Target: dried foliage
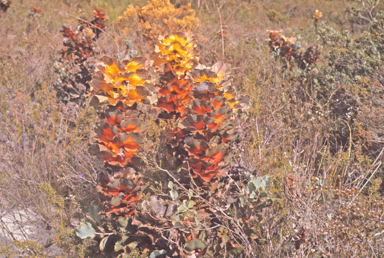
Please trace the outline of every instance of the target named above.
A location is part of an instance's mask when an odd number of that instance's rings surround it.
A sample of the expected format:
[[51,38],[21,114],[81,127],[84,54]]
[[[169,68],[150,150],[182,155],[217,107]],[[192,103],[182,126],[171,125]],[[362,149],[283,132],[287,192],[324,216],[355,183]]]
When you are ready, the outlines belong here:
[[136,31],[140,35],[150,44],[153,44],[157,42],[158,36],[168,34],[174,32],[185,32],[189,31],[197,33],[200,23],[199,19],[195,17],[195,11],[191,8],[191,4],[181,6],[177,8],[168,0],[151,0],[142,8],[129,5],[127,9],[124,13],[124,17],[119,17],[120,22],[133,21],[133,24],[129,28]]

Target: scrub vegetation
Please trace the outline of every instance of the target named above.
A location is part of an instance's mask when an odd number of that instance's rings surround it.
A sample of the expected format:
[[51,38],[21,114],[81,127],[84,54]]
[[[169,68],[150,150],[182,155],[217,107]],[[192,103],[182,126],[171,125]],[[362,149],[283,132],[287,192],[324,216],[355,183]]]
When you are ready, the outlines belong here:
[[237,257],[384,257],[384,185],[383,181],[384,139],[384,61],[384,3],[374,0],[335,1],[321,0],[276,1],[232,0],[107,0],[0,0],[0,256],[9,257]]

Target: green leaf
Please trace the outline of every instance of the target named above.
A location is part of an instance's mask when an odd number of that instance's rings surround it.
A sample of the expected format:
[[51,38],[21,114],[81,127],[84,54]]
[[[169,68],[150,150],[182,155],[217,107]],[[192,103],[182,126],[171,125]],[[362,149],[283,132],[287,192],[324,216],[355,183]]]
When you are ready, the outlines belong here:
[[99,214],[100,210],[101,209],[97,207],[97,205],[96,207],[92,201],[90,208],[89,209],[89,215],[99,224],[101,224],[101,219]]
[[157,251],[154,251],[150,254],[150,258],[158,258],[165,257],[166,253],[166,251],[164,250],[159,250],[161,251],[155,250]]
[[130,163],[136,167],[140,167],[144,165],[145,164],[143,160],[139,157],[132,157]]
[[127,39],[124,39],[124,41],[125,45],[128,49],[132,47],[132,41]]
[[83,222],[88,223],[90,223],[93,228],[96,229],[97,229],[97,226],[94,220],[95,219],[89,218],[85,218]]
[[273,201],[281,199],[281,197],[278,193],[274,193],[272,194],[268,197],[268,198]]
[[188,211],[187,202],[186,200],[183,200],[183,202],[177,209],[177,213],[182,213],[186,211],[187,209]]
[[115,252],[119,252],[120,251],[124,248],[125,244],[123,243],[130,237],[126,236],[123,236],[121,240],[117,242],[116,243],[114,249]]
[[112,182],[108,183],[108,188],[114,189],[118,189],[122,182],[122,179],[117,179]]
[[227,243],[230,239],[230,237],[226,235],[223,235],[222,237],[222,241],[220,245],[221,248],[224,248]]
[[265,245],[267,242],[267,240],[265,239],[257,239],[256,242],[260,245]]
[[110,203],[110,205],[114,206],[118,206],[119,205],[121,200],[120,199],[118,196],[114,196],[116,197],[113,197]]
[[131,58],[136,56],[140,53],[136,50],[131,50],[130,49],[129,54],[131,57]]
[[125,217],[119,216],[118,219],[118,224],[121,229],[125,229],[127,226],[129,222],[130,217],[129,219],[129,217]]
[[196,203],[194,201],[190,200],[188,203],[188,209],[192,209]]
[[267,190],[269,190],[270,181],[270,177],[268,176],[264,176],[262,177],[258,177],[254,182],[256,187],[258,191]]
[[193,251],[194,250],[201,249],[199,250],[204,250],[206,248],[206,244],[200,239],[196,239],[191,241],[190,241],[185,244],[185,250],[189,252]]
[[179,195],[178,194],[175,190],[172,189],[170,192],[170,193],[172,200],[174,200],[178,199]]
[[256,206],[257,209],[261,209],[266,207],[270,207],[272,205],[273,201],[269,199],[265,199],[267,200],[264,200],[258,204]]
[[256,188],[253,182],[251,182],[253,181],[249,182],[247,189],[246,187],[246,192],[248,195],[256,190]]
[[240,246],[239,246],[235,248],[231,251],[235,254],[239,254],[239,255],[243,252],[243,248]]
[[239,199],[242,206],[245,204],[245,200],[243,196],[242,195]]
[[132,243],[128,244],[128,246],[132,252],[135,248],[136,248],[139,243],[137,242],[130,242]]
[[135,188],[136,186],[136,185],[132,180],[128,179],[123,179],[122,183],[126,188],[131,190]]
[[95,236],[94,231],[95,233],[95,230],[89,222],[85,222],[81,227],[75,229],[76,231],[76,235],[82,239],[90,238],[94,238]]
[[192,198],[193,194],[193,189],[189,189],[188,193],[190,200]]
[[120,216],[118,219],[118,226],[122,231],[123,233],[127,233],[127,232],[131,233],[135,233],[137,231],[137,227],[136,225],[132,225],[132,218],[128,217],[124,217]]
[[261,198],[269,196],[268,195],[265,191],[261,191],[263,192],[260,192],[259,197]]
[[249,196],[250,199],[254,199],[256,195],[256,194],[253,190]]
[[186,227],[183,226],[180,222],[176,222],[175,224],[175,228],[176,228],[181,231],[185,233],[190,233],[190,230]]

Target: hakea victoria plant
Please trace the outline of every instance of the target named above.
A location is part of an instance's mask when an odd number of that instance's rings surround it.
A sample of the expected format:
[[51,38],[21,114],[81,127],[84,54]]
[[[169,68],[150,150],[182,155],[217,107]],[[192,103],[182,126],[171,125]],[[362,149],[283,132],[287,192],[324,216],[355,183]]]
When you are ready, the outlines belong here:
[[136,57],[130,61],[126,60],[120,63],[115,59],[106,56],[101,59],[102,63],[96,65],[96,73],[91,83],[91,89],[95,94],[91,101],[92,105],[104,105],[107,107],[102,115],[102,120],[96,129],[97,140],[93,147],[104,158],[105,162],[111,166],[127,167],[136,153],[142,140],[143,142],[141,131],[142,131],[140,114],[137,110],[137,103],[148,103],[147,97],[150,93],[146,87],[146,82],[149,78],[149,73],[146,69],[142,69],[146,62],[146,58]]
[[100,34],[105,28],[105,21],[107,20],[107,16],[106,16],[104,11],[102,10],[95,10],[93,11],[94,17],[94,19],[90,21],[91,27],[95,35],[96,40],[98,37],[99,39]]
[[[310,69],[312,64],[315,64],[319,58],[320,52],[317,46],[311,46],[307,48],[304,52],[299,51],[300,45],[296,38],[292,37],[288,38],[282,35],[283,30],[276,31],[268,30],[267,32],[269,35],[269,46],[272,52],[276,54],[280,58],[288,62],[295,61],[301,69]],[[318,19],[322,16],[317,15]]]
[[159,116],[165,118],[175,115],[179,118],[178,124],[172,134],[170,144],[174,155],[183,163],[182,168],[191,171],[193,176],[199,177],[208,182],[213,177],[221,172],[221,167],[225,166],[228,152],[227,142],[236,138],[230,117],[234,110],[246,109],[248,98],[243,96],[241,100],[236,100],[236,91],[231,85],[231,79],[229,75],[229,66],[220,61],[210,69],[198,63],[198,59],[195,54],[195,48],[193,39],[190,33],[179,33],[161,39],[156,46],[156,52],[153,56],[155,65],[160,73],[160,83],[158,87],[158,106],[162,112]]
[[159,76],[159,85],[157,85],[158,97],[157,107],[161,109],[160,117],[165,118],[169,118],[176,114],[177,117],[184,116],[187,112],[187,105],[192,98],[192,82],[186,78],[186,72],[191,70],[198,65],[198,59],[195,54],[195,46],[193,41],[192,34],[188,33],[184,34],[180,33],[169,36],[163,39],[158,43],[157,42],[155,52],[152,56],[153,62]]
[[105,27],[105,22],[107,19],[103,10],[94,10],[94,19],[90,21],[83,19],[78,19],[78,26],[76,30],[74,30],[68,25],[64,25],[60,31],[63,35],[64,38],[63,43],[64,47],[60,52],[61,57],[55,64],[55,73],[58,79],[54,86],[56,90],[59,101],[64,104],[72,103],[81,106],[83,106],[90,90],[89,84],[92,78],[92,74],[94,73],[94,59],[96,52],[95,41],[99,38],[100,34]]
[[[148,103],[147,97],[150,93],[146,88],[147,81],[149,78],[149,73],[145,68],[146,58],[136,57],[131,60],[125,60],[120,64],[116,59],[104,56],[101,60],[102,62],[96,65],[96,72],[91,83],[91,89],[95,94],[90,103],[98,106],[103,105],[105,108],[100,119],[102,119],[94,131],[96,140],[94,144],[90,147],[91,152],[101,157],[109,167],[117,169],[132,166],[135,160],[137,152],[143,140],[142,131],[142,120],[140,117],[141,113],[137,109],[138,103]],[[109,210],[107,213],[114,213],[117,215],[128,216],[133,214],[133,206],[138,200],[135,188],[140,185],[140,179],[126,178],[132,175],[118,174],[117,173],[110,176],[104,177],[99,180],[99,189],[104,196],[111,197],[109,204]]]
[[[238,137],[236,131],[239,114],[246,112],[249,107],[249,96],[238,96],[232,84],[229,65],[221,62],[207,68],[199,63],[192,33],[176,33],[160,38],[149,61],[142,56],[120,62],[110,57],[102,57],[90,84],[93,93],[92,104],[100,107],[101,120],[94,131],[94,142],[90,148],[91,152],[103,159],[108,169],[108,173],[100,175],[97,187],[102,196],[104,207],[103,211],[91,205],[89,215],[76,230],[79,237],[97,239],[99,251],[119,257],[127,257],[134,252],[153,257],[229,257],[233,255],[252,255],[252,246],[266,242],[259,233],[262,220],[262,209],[271,205],[274,197],[269,176],[256,178],[250,174],[231,171],[231,146]],[[145,140],[144,119],[148,110],[156,110],[158,120],[167,120],[175,122],[166,137],[168,156],[176,161],[169,167],[163,168],[139,157],[139,150]],[[152,166],[149,170],[167,171],[168,187],[163,188],[160,195],[152,194],[157,184],[151,184],[152,179],[146,179],[145,166]]]

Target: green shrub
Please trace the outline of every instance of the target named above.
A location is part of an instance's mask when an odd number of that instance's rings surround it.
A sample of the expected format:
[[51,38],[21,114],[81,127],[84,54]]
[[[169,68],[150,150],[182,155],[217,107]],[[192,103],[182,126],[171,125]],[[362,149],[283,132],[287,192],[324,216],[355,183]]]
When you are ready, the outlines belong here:
[[287,23],[289,19],[289,16],[285,15],[283,15],[279,12],[273,9],[271,9],[267,11],[267,17],[268,17],[270,21],[275,22],[280,22]]

